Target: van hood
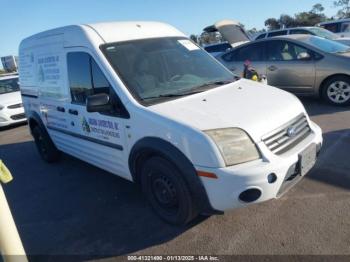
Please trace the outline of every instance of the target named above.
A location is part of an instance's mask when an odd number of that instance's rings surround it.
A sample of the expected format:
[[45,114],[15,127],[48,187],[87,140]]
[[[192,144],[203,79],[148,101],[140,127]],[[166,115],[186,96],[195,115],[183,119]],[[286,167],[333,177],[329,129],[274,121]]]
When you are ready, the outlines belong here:
[[215,88],[211,90],[155,105],[149,107],[149,109],[163,116],[177,121],[200,130],[207,130],[223,128],[236,127],[245,130],[252,138],[255,142],[259,142],[263,136],[284,124],[302,113],[305,113],[305,109],[299,100],[293,95],[279,89],[248,80],[242,79],[233,83]]
[[21,95],[20,91],[16,91],[16,92],[7,93],[3,94],[0,94],[0,105],[6,106],[15,104],[22,103]]
[[250,38],[241,25],[238,21],[230,20],[220,20],[214,24],[207,27],[202,30],[209,33],[218,31],[224,38],[227,41],[234,47],[239,45],[250,41]]

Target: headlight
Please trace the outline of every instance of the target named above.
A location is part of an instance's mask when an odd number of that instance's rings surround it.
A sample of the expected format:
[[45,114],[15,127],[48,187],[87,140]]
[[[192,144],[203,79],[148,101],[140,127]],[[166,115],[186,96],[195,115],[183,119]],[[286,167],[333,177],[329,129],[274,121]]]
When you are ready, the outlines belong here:
[[227,128],[223,129],[219,129],[203,131],[215,142],[219,149],[225,162],[226,166],[230,166],[250,161],[255,160],[260,158],[260,154],[255,145],[246,132],[241,129],[237,128]]

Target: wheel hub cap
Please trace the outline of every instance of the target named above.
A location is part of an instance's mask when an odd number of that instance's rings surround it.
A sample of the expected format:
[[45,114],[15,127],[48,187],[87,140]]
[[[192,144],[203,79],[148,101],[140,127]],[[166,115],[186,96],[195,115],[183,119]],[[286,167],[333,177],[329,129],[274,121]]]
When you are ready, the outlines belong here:
[[155,179],[154,178],[153,185],[154,193],[156,198],[159,203],[163,205],[168,207],[172,207],[176,205],[177,203],[176,192],[174,187],[172,183],[167,178],[163,177],[159,177]]
[[327,92],[328,97],[332,102],[341,104],[347,102],[350,98],[350,85],[347,83],[343,81],[336,81],[329,86]]

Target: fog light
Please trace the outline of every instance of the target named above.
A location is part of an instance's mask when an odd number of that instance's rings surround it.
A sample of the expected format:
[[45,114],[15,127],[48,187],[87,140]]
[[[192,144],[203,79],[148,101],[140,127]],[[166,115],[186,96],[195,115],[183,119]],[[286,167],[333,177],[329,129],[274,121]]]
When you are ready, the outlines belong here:
[[253,202],[259,199],[261,195],[262,194],[260,190],[255,188],[253,188],[242,192],[239,196],[239,199],[244,202],[248,203]]
[[272,184],[272,183],[276,182],[277,178],[276,174],[272,173],[267,176],[268,183]]

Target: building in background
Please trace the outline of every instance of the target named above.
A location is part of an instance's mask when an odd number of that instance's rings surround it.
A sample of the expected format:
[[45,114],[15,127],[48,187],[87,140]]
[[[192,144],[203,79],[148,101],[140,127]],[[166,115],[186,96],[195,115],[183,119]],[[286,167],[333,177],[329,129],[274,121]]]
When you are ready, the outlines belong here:
[[18,69],[18,57],[16,56],[3,56],[5,57],[1,57],[1,60],[3,68],[6,72],[16,72]]

